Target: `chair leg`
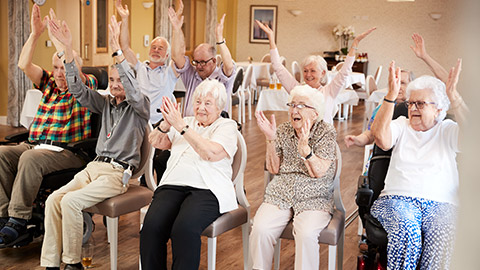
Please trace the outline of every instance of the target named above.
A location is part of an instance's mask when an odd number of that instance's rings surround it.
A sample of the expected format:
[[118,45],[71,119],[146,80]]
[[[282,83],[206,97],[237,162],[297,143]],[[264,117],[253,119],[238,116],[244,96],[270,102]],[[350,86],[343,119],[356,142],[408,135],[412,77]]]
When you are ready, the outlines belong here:
[[359,236],[363,235],[363,226],[362,221],[359,215],[358,220],[358,229],[357,233]]
[[328,256],[328,269],[331,270],[335,270],[336,266],[336,260],[337,246],[335,246],[329,245]]
[[217,238],[215,237],[213,238],[208,238],[208,270],[215,270],[216,258],[216,243]]
[[252,96],[250,92],[249,93],[249,101],[248,106],[249,116],[249,120],[253,119],[252,118],[252,109],[251,111],[252,104],[251,99],[252,101]]
[[281,243],[281,239],[279,238],[276,245],[275,244],[274,251],[274,270],[279,270],[280,268],[280,257]]
[[243,250],[244,266],[244,270],[247,270],[248,268],[249,249],[249,231],[250,223],[248,222],[242,225],[242,234]]
[[112,218],[111,218],[107,216],[106,218],[107,224],[107,231],[108,237],[110,240],[110,256],[111,270],[116,270],[117,268],[117,262],[118,240],[118,217]]
[[342,230],[340,237],[337,244],[337,254],[338,252],[337,261],[337,270],[343,270],[343,263],[344,245],[345,232],[346,231]]

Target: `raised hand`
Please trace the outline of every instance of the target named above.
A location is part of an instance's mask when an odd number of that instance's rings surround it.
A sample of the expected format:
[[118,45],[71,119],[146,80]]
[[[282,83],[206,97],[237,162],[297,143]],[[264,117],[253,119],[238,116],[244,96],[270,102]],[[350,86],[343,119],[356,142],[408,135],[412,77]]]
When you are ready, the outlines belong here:
[[270,29],[270,27],[268,25],[264,24],[257,20],[255,20],[256,24],[266,33],[269,39],[270,40],[274,40],[274,33],[272,29]]
[[417,33],[413,33],[415,34],[412,34],[412,39],[414,42],[415,46],[413,46],[411,45],[410,47],[418,58],[423,59],[424,59],[427,54],[423,37]]
[[[173,8],[171,6],[168,11],[168,15],[171,23],[172,25],[173,30],[180,30],[183,24],[184,20],[184,16],[180,14],[177,14]],[[182,8],[183,10],[183,7]]]
[[34,4],[32,8],[31,23],[31,28],[32,34],[38,37],[39,36],[43,33],[45,29],[48,22],[48,16],[45,16],[42,21],[40,7],[36,4]]
[[307,156],[310,153],[311,149],[309,145],[308,146],[308,141],[310,133],[311,128],[313,124],[310,119],[307,119],[304,124],[304,125],[301,129],[300,133],[298,135],[299,139],[298,144],[298,148],[299,154],[303,157]]
[[459,79],[459,75],[461,71],[462,59],[458,59],[457,62],[456,66],[451,68],[448,78],[446,86],[446,92],[450,101],[452,103],[461,97],[457,90],[457,84]]
[[177,131],[181,131],[181,129],[185,126],[185,122],[184,122],[180,112],[178,109],[178,104],[173,104],[173,103],[169,98],[164,96],[162,99],[162,105],[160,109],[162,113],[164,119],[167,124],[174,127]]
[[129,15],[129,12],[128,7],[126,4],[123,8],[122,3],[122,1],[120,0],[116,0],[115,5],[118,13],[122,19],[122,20],[127,19],[128,19]]
[[[48,30],[48,34],[50,39],[54,45],[57,50],[57,51],[61,51],[65,48],[63,48],[63,44],[59,41],[58,42],[57,38],[51,33],[50,24],[49,22],[47,25]],[[57,25],[61,25],[61,21],[56,18],[56,15],[53,9],[50,9],[49,14],[49,21],[54,21]]]
[[257,120],[257,124],[262,132],[263,132],[267,140],[275,140],[276,138],[276,125],[275,116],[273,113],[271,116],[271,120],[269,121],[262,111],[257,111],[255,114]]
[[392,60],[389,67],[389,73],[388,82],[389,88],[386,97],[387,98],[391,100],[395,100],[397,97],[400,89],[401,83],[401,70],[399,67],[395,68],[395,61]]
[[178,7],[176,13],[176,14],[179,18],[183,13],[184,5],[182,0],[179,0],[178,3]]
[[362,40],[372,32],[377,29],[377,27],[373,27],[364,32],[359,35],[357,35],[352,43],[352,45],[353,47],[353,44],[358,45],[360,42]]
[[120,30],[121,22],[117,22],[117,21],[114,15],[112,15],[109,26],[109,43],[112,50],[115,51],[119,50],[121,48],[119,42]]
[[55,37],[57,41],[63,45],[64,46],[70,48],[72,48],[72,36],[68,26],[65,21],[62,21],[61,25],[58,24],[61,22],[54,20],[49,20],[49,29],[53,37]]
[[217,23],[216,30],[216,41],[219,42],[223,41],[223,36],[224,22],[226,14],[223,14],[223,15],[219,23]]

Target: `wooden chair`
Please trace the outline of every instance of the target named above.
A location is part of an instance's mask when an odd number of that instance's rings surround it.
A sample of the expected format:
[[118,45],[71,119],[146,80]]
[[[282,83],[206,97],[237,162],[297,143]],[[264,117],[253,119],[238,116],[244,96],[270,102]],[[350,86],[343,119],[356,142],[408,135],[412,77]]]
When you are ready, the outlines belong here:
[[[329,223],[325,229],[321,231],[318,240],[320,244],[329,244],[328,267],[329,270],[335,270],[335,259],[337,262],[337,269],[342,270],[343,266],[343,254],[345,231],[345,210],[341,196],[340,187],[340,177],[342,165],[342,161],[340,149],[338,145],[336,145],[337,158],[336,163],[336,171],[334,181],[334,213]],[[274,253],[274,269],[278,270],[280,265],[280,255],[281,239],[285,239],[294,240],[293,231],[293,223],[291,219],[285,228],[277,242]],[[265,187],[273,177],[268,171],[265,171]]]
[[303,78],[302,73],[300,66],[297,61],[293,61],[291,65],[292,74],[296,80],[300,83],[301,83]]
[[118,218],[122,215],[137,211],[151,202],[156,185],[152,175],[153,169],[153,162],[154,150],[148,141],[148,136],[153,129],[151,124],[148,122],[145,132],[141,148],[141,160],[139,165],[132,174],[132,179],[138,178],[145,173],[145,176],[148,187],[145,187],[137,185],[130,185],[127,191],[122,194],[105,200],[83,211],[86,212],[102,215],[106,217],[108,241],[110,244],[110,270],[117,270],[118,244]]

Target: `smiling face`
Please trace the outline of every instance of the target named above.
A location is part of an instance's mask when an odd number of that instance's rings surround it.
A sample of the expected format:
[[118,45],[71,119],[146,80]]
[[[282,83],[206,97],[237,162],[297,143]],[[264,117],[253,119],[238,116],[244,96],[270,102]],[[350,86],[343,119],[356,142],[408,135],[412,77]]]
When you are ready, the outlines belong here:
[[206,44],[200,44],[195,50],[193,54],[193,60],[199,62],[207,62],[203,65],[198,63],[195,67],[197,72],[202,79],[204,79],[208,77],[212,74],[216,67],[216,62],[215,55],[212,55],[212,54],[209,50],[210,45]]
[[198,95],[194,101],[193,108],[195,119],[203,126],[208,126],[220,117],[221,110],[223,109],[219,109],[216,103],[216,100],[211,93],[208,93],[204,96]]
[[[424,131],[428,130],[434,126],[436,122],[436,118],[441,110],[437,109],[435,104],[425,104],[422,110],[411,104],[408,109],[409,122],[412,128],[417,131]],[[419,90],[411,91],[410,96],[408,102],[416,102],[420,101],[427,102],[435,102],[432,90],[428,89],[423,89]]]
[[52,58],[53,74],[57,87],[63,92],[67,89],[67,84],[66,80],[65,73],[64,65],[61,59],[57,57],[56,53],[55,53]]
[[305,83],[314,88],[319,88],[321,84],[321,80],[322,80],[326,73],[327,72],[319,70],[318,65],[317,66],[314,62],[304,66],[303,71],[303,75]]
[[162,39],[154,39],[151,44],[149,52],[149,57],[150,61],[157,64],[162,65],[164,64],[168,57],[168,44]]
[[125,92],[122,84],[120,78],[118,71],[116,68],[110,68],[109,75],[109,84],[110,92],[116,99],[120,100],[124,100],[125,98]]
[[[289,107],[289,111],[288,111],[290,119],[292,125],[295,130],[300,131],[303,126],[304,126],[306,121],[310,119],[310,123],[314,123],[318,117],[318,113],[315,109],[306,107],[301,109]],[[290,103],[295,104],[302,104],[307,105],[313,107],[308,97],[300,96],[293,96],[293,97]]]

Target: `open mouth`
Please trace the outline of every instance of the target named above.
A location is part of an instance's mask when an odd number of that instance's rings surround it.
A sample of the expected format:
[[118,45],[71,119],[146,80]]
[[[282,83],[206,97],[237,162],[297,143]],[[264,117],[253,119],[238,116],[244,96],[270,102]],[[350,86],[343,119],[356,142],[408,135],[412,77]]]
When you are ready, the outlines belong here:
[[293,117],[293,121],[296,122],[301,121],[301,118],[299,117]]

